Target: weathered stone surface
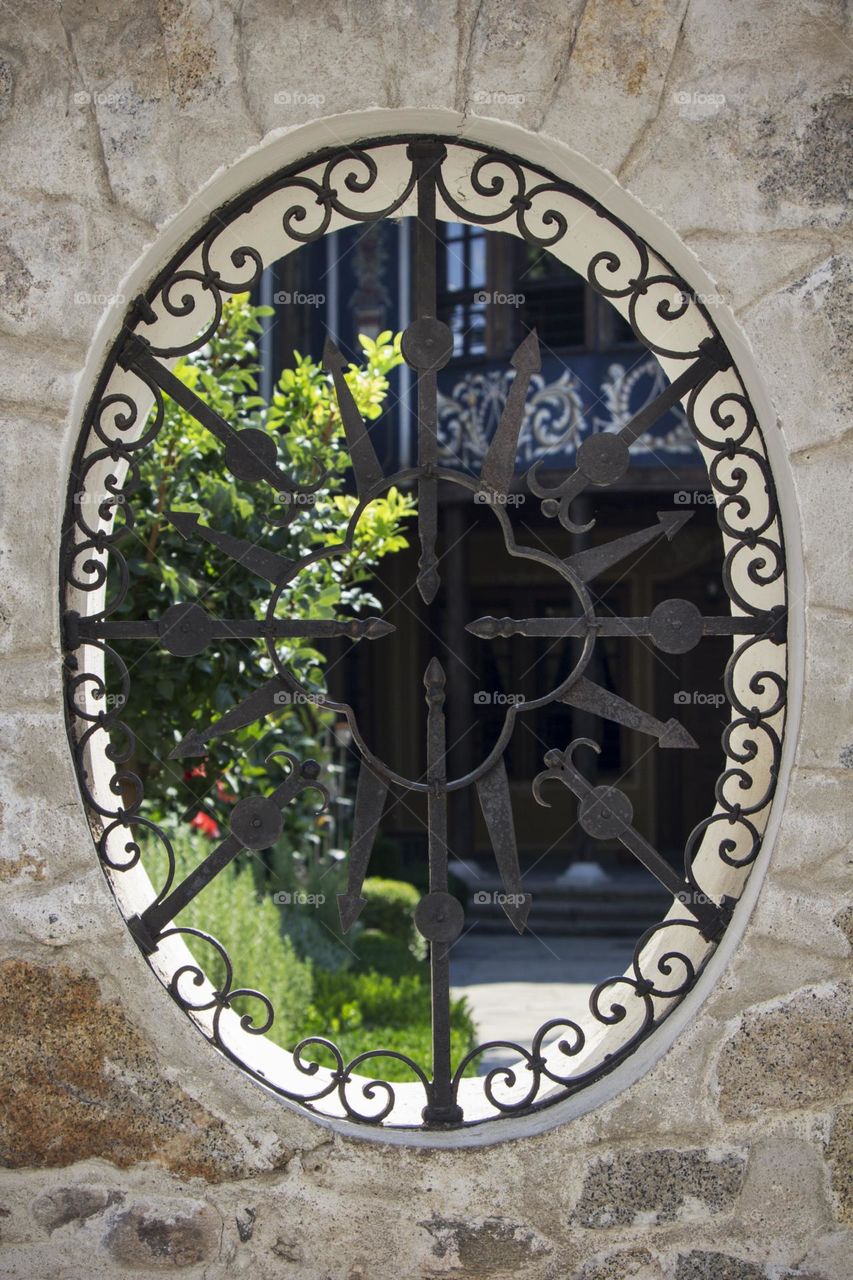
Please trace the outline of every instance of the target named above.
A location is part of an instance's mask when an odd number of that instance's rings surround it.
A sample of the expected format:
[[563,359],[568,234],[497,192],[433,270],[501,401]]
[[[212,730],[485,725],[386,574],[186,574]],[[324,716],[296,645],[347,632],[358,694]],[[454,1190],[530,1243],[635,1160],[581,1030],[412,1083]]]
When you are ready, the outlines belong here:
[[838,914],[833,917],[833,924],[845,937],[849,946],[853,949],[853,906],[845,906]]
[[839,1230],[817,1237],[805,1256],[797,1267],[789,1276],[785,1276],[783,1280],[847,1280],[850,1268],[849,1263],[853,1245],[853,1233],[849,1230]]
[[57,707],[51,714],[12,714],[0,716],[0,729],[8,746],[6,754],[4,788],[11,800],[25,800],[30,804],[50,806],[52,796],[58,800],[74,795],[74,777],[61,713]]
[[[745,1180],[732,1223],[732,1234],[742,1240],[767,1241],[762,1259],[779,1267],[792,1245],[803,1247],[818,1229],[828,1229],[833,1226],[826,1195],[826,1174],[818,1145],[801,1137],[793,1125],[783,1127],[768,1135],[757,1136],[751,1146]],[[785,1245],[780,1250],[779,1239],[784,1233]]]
[[718,1124],[707,1082],[719,1035],[719,1028],[711,1016],[688,1026],[662,1060],[629,1091],[594,1113],[586,1136],[591,1145],[602,1140],[614,1145],[624,1141],[639,1145],[691,1147],[711,1140]]
[[663,1280],[664,1275],[659,1260],[646,1248],[641,1248],[621,1250],[611,1253],[599,1255],[585,1263],[576,1280]]
[[[850,388],[853,371],[853,341],[846,321],[851,301],[851,266],[848,254],[817,253],[817,243],[798,241],[798,245],[812,243],[808,266],[801,275],[778,277],[783,287],[775,289],[744,310],[740,317],[754,350],[756,359],[780,418],[780,427],[789,450],[797,450],[819,442],[826,443],[849,430],[853,395]],[[774,253],[758,255],[775,263],[777,272],[789,270],[790,254],[776,254],[774,236]],[[744,267],[734,245],[729,250],[732,274],[739,274]]]
[[42,338],[53,333],[66,344],[76,343],[82,350],[87,346],[103,313],[111,306],[123,312],[129,300],[120,291],[120,281],[145,244],[134,221],[116,219],[113,211],[76,200],[54,200],[51,205],[51,235],[44,236],[44,205],[38,197],[9,196],[0,215],[0,284],[3,290],[2,328],[18,336],[37,334]]
[[[837,896],[804,886],[796,888],[772,883],[765,887],[749,926],[759,935],[767,936],[783,947],[803,932],[810,940],[809,950],[817,961],[822,956],[846,958],[849,952],[849,942],[833,921],[839,909]],[[813,969],[810,977],[806,972],[799,985],[804,986],[824,976]],[[847,966],[845,962],[836,967],[840,977],[846,970]]]
[[50,1233],[70,1223],[79,1223],[104,1212],[124,1199],[124,1195],[117,1190],[82,1184],[70,1186],[59,1186],[38,1196],[32,1205],[32,1214],[41,1227]]
[[[832,257],[832,238],[828,235],[812,231],[780,232],[771,235],[739,233],[734,230],[723,233],[699,229],[685,236],[685,240],[714,281],[720,299],[738,315],[755,349],[768,337],[773,340],[782,335],[752,320],[761,311],[763,302],[770,306],[780,298],[790,298],[788,287],[808,278],[814,269]],[[810,340],[811,335],[803,333],[797,345],[797,355]],[[764,377],[775,373],[775,358],[770,371],[762,358],[761,367]],[[821,325],[819,304],[814,310],[815,323]],[[772,252],[767,252],[768,243],[772,244]]]
[[99,137],[110,188],[116,198],[151,223],[159,223],[178,208],[187,194],[176,165],[168,121],[169,84],[163,45],[163,34],[154,0],[143,0],[133,5],[65,5],[63,18],[81,82],[74,99],[76,110],[90,118]]
[[16,856],[0,856],[0,882],[6,882],[15,880],[19,877],[27,877],[33,881],[43,881],[46,876],[46,862],[44,858],[36,854],[23,853]]
[[[791,9],[780,28],[777,6],[771,0],[722,7],[713,0],[691,0],[658,112],[618,175],[645,201],[683,230],[774,231],[802,226],[837,227],[843,222],[849,166],[837,162],[845,149],[849,118],[849,38],[842,5],[818,3],[819,21],[806,9]],[[717,183],[701,176],[725,172],[727,181]],[[695,182],[682,181],[680,174],[696,173]],[[767,48],[774,48],[774,58],[767,59]],[[790,73],[778,74],[782,63]]]
[[487,1277],[526,1273],[525,1269],[538,1259],[551,1252],[551,1245],[523,1224],[496,1217],[478,1220],[445,1218],[437,1215],[418,1224],[433,1238],[432,1254],[444,1262],[443,1271],[449,1266],[453,1268],[451,1273],[460,1277]]
[[732,1150],[720,1153],[701,1149],[687,1150],[669,1150],[622,1153],[599,1159],[588,1172],[581,1197],[571,1217],[571,1223],[590,1228],[657,1224],[701,1220],[730,1209],[740,1190],[745,1170],[745,1158],[743,1152]]
[[598,164],[615,172],[621,167],[644,128],[657,116],[687,4],[685,0],[669,0],[640,6],[614,5],[604,0],[592,0],[583,7],[569,60],[556,88],[554,99],[542,122],[543,129],[566,139],[571,145]]
[[[783,928],[777,928],[778,938],[763,936],[751,923],[747,943],[738,951],[709,998],[707,1013],[722,1021],[741,1016],[745,1008],[786,997],[806,986],[829,981],[846,974],[850,960],[839,953],[840,932],[833,924],[828,927],[829,947],[813,947],[805,943],[796,945],[790,939],[799,936],[799,930],[786,934]],[[775,899],[783,897],[786,919],[795,916],[795,905],[779,886],[766,885],[765,891]],[[764,918],[773,921],[769,911]]]
[[[463,106],[465,93],[464,71],[472,39],[472,25],[483,7],[469,0],[454,5],[445,0],[427,0],[407,6],[402,15],[396,0],[374,0],[370,3],[344,7],[331,0],[322,0],[308,8],[295,5],[284,25],[276,0],[261,0],[240,12],[241,60],[247,97],[252,116],[263,131],[293,127],[307,120],[374,107],[429,108]],[[328,125],[329,143],[337,139],[333,120]],[[292,57],[294,47],[300,52],[297,60]]]
[[699,1250],[692,1250],[678,1256],[674,1280],[767,1280],[768,1272],[764,1266],[722,1252]]
[[115,1214],[104,1240],[106,1248],[115,1260],[128,1266],[170,1269],[192,1266],[215,1258],[219,1251],[222,1222],[215,1210],[205,1203],[191,1200],[164,1200],[153,1202],[138,1202]]
[[0,923],[0,940],[10,942],[15,938],[26,938],[51,947],[65,947],[85,940],[89,943],[104,932],[111,933],[115,923],[109,890],[102,873],[93,856],[91,866],[83,876],[57,887],[38,892],[34,890],[10,897]]
[[478,8],[466,64],[465,83],[465,109],[472,114],[492,117],[496,115],[535,126],[546,113],[554,87],[559,81],[574,44],[578,22],[585,6],[577,0],[548,0],[536,6],[520,6],[512,0],[498,0]]
[[35,0],[24,0],[6,13],[3,29],[2,74],[2,113],[0,117],[0,142],[4,156],[4,177],[6,190],[44,192],[47,197],[78,197],[82,190],[95,200],[109,194],[96,131],[90,113],[81,110],[76,98],[82,87],[62,24],[62,9],[46,9]]
[[[795,454],[791,462],[794,480],[803,520],[803,547],[808,586],[807,599],[810,605],[837,610],[853,611],[853,576],[845,572],[845,566],[853,561],[853,523],[846,518],[848,478],[853,468],[853,434],[818,447],[809,447]],[[838,767],[843,766],[843,759],[839,758]]]
[[847,983],[807,989],[769,1009],[748,1010],[720,1053],[717,1069],[719,1111],[729,1119],[746,1119],[776,1108],[793,1110],[834,1100],[849,1084],[853,1062],[853,1020],[850,1016],[850,991]]
[[853,1223],[853,1107],[841,1107],[836,1114],[833,1123],[829,1141],[826,1148],[826,1157],[830,1165],[832,1190],[835,1200],[838,1220],[845,1223]]
[[804,767],[841,768],[844,752],[853,734],[853,672],[849,658],[853,650],[853,617],[845,617],[837,612],[812,608],[807,619],[807,678],[805,683],[801,739],[798,760]]
[[[58,453],[58,433],[26,416],[3,412],[0,416],[0,430],[11,451],[0,474],[0,650],[9,655],[46,655],[54,638],[56,625],[55,612],[45,608],[45,603],[57,593],[58,570],[55,547],[60,528],[59,512],[64,498]],[[56,496],[55,518],[34,522],[33,511],[40,486],[49,487]],[[3,688],[3,705],[21,705],[21,689],[13,684]],[[54,697],[51,709],[57,718],[61,718],[61,701]],[[40,460],[36,478],[33,469],[33,458]],[[55,672],[57,662],[46,659]],[[33,705],[25,703],[23,709],[31,711]]]
[[794,770],[787,793],[783,822],[773,855],[774,870],[799,884],[807,877],[812,882],[832,888],[843,888],[849,881],[848,877],[853,865],[853,790],[842,772]]
[[[7,409],[23,410],[28,413],[38,412],[45,423],[56,423],[63,420],[71,401],[80,367],[80,349],[58,344],[47,334],[47,340],[30,335],[26,340],[6,334],[0,334],[0,403]],[[56,503],[53,510],[58,511],[63,486],[58,484],[50,488]]]
[[104,1001],[94,980],[62,966],[47,968],[23,961],[7,960],[0,967],[0,1051],[5,1065],[0,1113],[0,1163],[13,1167],[57,1167],[95,1156],[124,1168],[146,1160],[182,1174],[215,1180],[234,1175],[241,1167],[237,1150],[221,1122],[158,1073],[148,1045],[127,1021],[119,1006]]

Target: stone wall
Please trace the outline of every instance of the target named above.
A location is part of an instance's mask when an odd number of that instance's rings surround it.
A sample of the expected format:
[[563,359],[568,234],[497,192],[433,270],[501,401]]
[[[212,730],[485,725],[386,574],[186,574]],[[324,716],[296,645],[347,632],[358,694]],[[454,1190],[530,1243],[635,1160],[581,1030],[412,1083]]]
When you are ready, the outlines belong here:
[[[524,1277],[528,1280],[841,1280],[850,1275],[851,1127],[850,910],[842,901],[852,819],[853,435],[850,416],[850,232],[843,219],[851,172],[852,34],[842,0],[404,0],[193,2],[138,0],[19,1],[0,34],[0,129],[6,197],[1,229],[0,410],[2,417],[2,726],[6,761],[0,870],[0,1028],[4,1065],[0,1119],[0,1276],[63,1280],[119,1275],[314,1280]],[[389,132],[439,107],[475,136],[487,121],[508,121],[547,146],[572,148],[615,177],[697,255],[737,322],[777,415],[776,480],[785,497],[795,629],[791,729],[798,736],[769,868],[744,937],[700,1014],[645,1076],[604,1105],[546,1133],[480,1149],[430,1150],[364,1142],[336,1135],[267,1098],[211,1050],[169,1001],[131,942],[97,866],[65,739],[58,641],[58,542],[69,463],[92,373],[122,314],[125,275],[151,246],[166,245],[182,210],[222,168],[317,118],[381,109]]]

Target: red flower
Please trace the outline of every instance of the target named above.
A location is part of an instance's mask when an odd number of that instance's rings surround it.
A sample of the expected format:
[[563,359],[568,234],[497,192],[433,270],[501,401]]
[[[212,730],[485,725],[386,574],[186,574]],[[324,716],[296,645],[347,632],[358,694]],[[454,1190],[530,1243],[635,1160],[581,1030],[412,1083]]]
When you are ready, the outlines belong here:
[[221,833],[218,824],[207,814],[200,809],[191,820],[190,825],[199,830],[212,839],[218,839]]

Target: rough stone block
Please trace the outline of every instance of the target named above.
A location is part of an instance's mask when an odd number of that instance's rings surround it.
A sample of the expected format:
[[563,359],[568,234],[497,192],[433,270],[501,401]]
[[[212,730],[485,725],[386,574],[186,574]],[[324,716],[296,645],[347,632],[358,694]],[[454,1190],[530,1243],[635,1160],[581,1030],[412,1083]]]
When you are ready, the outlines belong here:
[[[848,323],[851,295],[851,261],[847,254],[827,254],[817,257],[817,245],[812,245],[809,269],[744,310],[739,317],[752,346],[757,364],[779,416],[780,428],[788,449],[792,452],[837,438],[849,430],[853,403],[853,344]],[[772,238],[773,252],[758,248],[758,239],[752,239],[752,257],[775,263],[777,273],[787,270],[791,255],[776,251],[776,237]],[[732,270],[748,269],[735,259]]]
[[792,458],[791,463],[802,519],[803,550],[807,581],[807,605],[853,612],[853,576],[847,570],[853,559],[853,523],[849,518],[849,478],[853,470],[853,434],[838,441],[804,449]]
[[845,774],[800,769],[793,771],[786,798],[781,829],[773,851],[773,875],[781,874],[801,880],[806,875],[815,884],[841,887],[853,866],[853,791]]
[[47,967],[9,959],[0,966],[0,1049],[4,1063],[0,1117],[0,1164],[15,1168],[64,1166],[97,1156],[124,1169],[148,1160],[187,1177],[200,1177],[213,1181],[235,1176],[242,1168],[238,1147],[220,1121],[158,1073],[149,1045],[129,1023],[119,1005],[103,1000],[96,981],[65,966]]
[[172,1269],[193,1266],[213,1259],[218,1255],[222,1225],[221,1218],[212,1207],[200,1201],[171,1199],[156,1201],[138,1202],[115,1214],[104,1240],[107,1250],[117,1262],[134,1268],[141,1267]]
[[534,1231],[520,1223],[502,1218],[468,1219],[444,1218],[436,1214],[419,1224],[433,1240],[432,1255],[453,1265],[455,1273],[461,1277],[491,1276],[509,1271],[518,1274],[530,1274],[527,1270],[537,1259],[551,1252],[552,1246]]
[[[735,312],[749,337],[754,349],[760,348],[765,337],[784,345],[784,338],[792,336],[771,325],[768,334],[757,318],[765,307],[771,310],[780,298],[790,299],[789,286],[808,278],[814,269],[832,257],[832,241],[829,235],[810,230],[778,233],[771,236],[700,230],[687,234],[684,238],[714,282],[719,300]],[[797,351],[808,342],[809,334],[796,333]],[[768,376],[766,362],[760,359],[762,374]]]
[[[811,227],[835,228],[843,224],[849,185],[849,167],[844,160],[850,117],[849,37],[841,7],[825,4],[819,22],[806,9],[790,9],[781,25],[775,4],[721,6],[714,0],[695,0],[688,7],[658,114],[635,146],[619,176],[642,199],[684,232],[700,229],[751,232]],[[725,181],[714,181],[714,174],[726,174]],[[684,181],[687,173],[696,175],[696,181]]]
[[853,747],[853,616],[812,608],[807,615],[806,667],[798,762],[806,767],[836,769],[843,767],[848,754]]
[[794,1110],[822,1105],[833,1100],[848,1086],[853,1066],[853,1024],[848,983],[809,988],[770,1008],[748,1010],[730,1039],[723,1045],[717,1065],[718,1107],[726,1119],[748,1119],[774,1109]]
[[[542,123],[543,130],[563,139],[595,163],[615,172],[619,170],[645,128],[656,118],[680,31],[687,0],[668,0],[654,5],[616,6],[604,0],[595,0],[583,6],[571,54]],[[564,37],[563,58],[567,51]]]
[[575,39],[578,22],[585,6],[577,1],[552,0],[533,6],[520,6],[511,0],[498,0],[491,4],[478,7],[465,68],[465,111],[471,114],[508,119],[535,126],[546,114],[555,85],[559,82],[570,53],[577,50]]
[[744,1175],[745,1157],[742,1151],[733,1149],[720,1152],[702,1149],[682,1150],[667,1149],[613,1154],[594,1163],[586,1177],[581,1197],[570,1218],[571,1223],[587,1228],[645,1226],[676,1222],[699,1221],[730,1210],[739,1194]]
[[[787,945],[794,949],[800,939],[807,941],[809,951],[816,961],[823,957],[835,957],[841,963],[835,967],[843,974],[847,969],[846,960],[850,947],[842,929],[835,922],[839,905],[837,896],[818,893],[811,885],[789,886],[777,885],[771,880],[763,889],[750,922],[750,937],[753,933],[773,939],[783,950]],[[798,985],[804,986],[822,976],[814,972]],[[783,951],[778,955],[781,961]]]
[[793,1128],[779,1130],[768,1136],[758,1136],[751,1147],[744,1185],[732,1226],[733,1233],[746,1240],[766,1242],[764,1257],[768,1263],[781,1266],[794,1250],[802,1250],[817,1229],[828,1229],[832,1224],[827,1201],[825,1172],[820,1152],[815,1144],[802,1139]]
[[0,54],[0,84],[3,93],[0,108],[0,143],[4,157],[4,183],[7,190],[44,192],[46,197],[78,197],[82,189],[94,198],[108,198],[109,192],[93,118],[80,101],[83,89],[63,25],[63,8],[47,9],[36,0],[24,0],[5,13]]
[[664,1274],[659,1260],[645,1246],[604,1254],[600,1254],[587,1261],[578,1275],[576,1280],[664,1280]]
[[767,1280],[768,1272],[763,1265],[750,1262],[732,1255],[716,1251],[692,1250],[678,1255],[675,1273],[675,1280]]
[[30,413],[36,410],[46,423],[60,423],[64,421],[71,403],[80,370],[80,354],[78,348],[69,348],[52,341],[30,336],[26,340],[0,333],[0,404],[8,408],[22,409]]
[[79,193],[83,200],[54,200],[47,206],[35,197],[9,196],[0,215],[0,281],[3,285],[3,328],[18,336],[38,335],[41,342],[53,335],[66,346],[76,344],[83,352],[90,342],[103,313],[111,306],[123,312],[130,299],[121,293],[119,284],[146,244],[137,223],[115,206],[93,207],[85,190]]
[[58,1186],[42,1193],[32,1202],[32,1214],[40,1226],[50,1233],[71,1223],[78,1224],[103,1213],[109,1208],[124,1201],[124,1194],[117,1190],[99,1186],[76,1184],[69,1186]]
[[841,1223],[853,1223],[853,1106],[840,1107],[835,1115],[826,1149],[826,1157],[830,1166],[832,1191],[835,1199],[836,1216]]

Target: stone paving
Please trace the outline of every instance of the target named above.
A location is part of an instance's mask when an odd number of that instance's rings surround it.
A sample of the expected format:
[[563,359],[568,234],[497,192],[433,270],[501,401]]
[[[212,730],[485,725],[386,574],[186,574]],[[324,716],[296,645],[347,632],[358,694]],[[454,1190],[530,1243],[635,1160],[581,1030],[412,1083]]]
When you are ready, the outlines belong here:
[[[507,1039],[528,1047],[538,1027],[553,1017],[582,1018],[592,986],[604,978],[623,972],[631,956],[633,942],[624,938],[527,934],[520,936],[479,931],[476,926],[461,938],[451,952],[451,981],[453,994],[468,999],[481,1042]],[[496,1051],[483,1060],[483,1071],[512,1059],[515,1055]]]

